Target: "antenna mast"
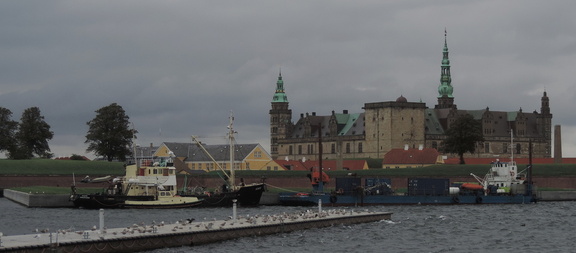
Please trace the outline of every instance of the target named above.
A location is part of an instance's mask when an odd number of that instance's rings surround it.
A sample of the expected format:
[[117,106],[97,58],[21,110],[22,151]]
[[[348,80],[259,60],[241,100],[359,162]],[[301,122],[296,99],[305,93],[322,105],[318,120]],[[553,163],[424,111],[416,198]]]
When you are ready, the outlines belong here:
[[230,172],[229,183],[233,190],[235,190],[235,182],[234,161],[234,152],[235,154],[234,145],[235,140],[234,137],[233,122],[234,118],[232,112],[230,112],[229,123],[229,127],[228,125],[229,131],[228,135],[230,144],[229,142],[230,148],[229,146],[230,152]]

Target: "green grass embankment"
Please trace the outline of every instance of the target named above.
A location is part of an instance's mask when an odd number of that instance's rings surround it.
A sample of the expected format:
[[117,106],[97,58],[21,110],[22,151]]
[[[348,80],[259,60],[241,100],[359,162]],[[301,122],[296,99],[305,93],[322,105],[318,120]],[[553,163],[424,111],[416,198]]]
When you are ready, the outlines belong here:
[[[16,160],[0,159],[0,175],[70,175],[74,174],[83,175],[124,175],[124,164],[120,162],[92,161],[62,160],[41,159],[21,160]],[[484,175],[490,167],[490,164],[480,165],[446,165],[445,164],[418,168],[390,169],[374,169],[357,171],[331,170],[324,170],[332,177],[336,177],[345,176],[349,173],[354,173],[358,176],[418,177],[451,177],[468,176],[472,173],[479,175]],[[533,170],[534,176],[553,177],[567,177],[576,176],[576,164],[535,164]],[[236,171],[236,177],[305,177],[308,171],[280,171],[253,170],[249,171]],[[218,171],[212,171],[214,172],[194,174],[193,177],[219,177],[222,173]],[[519,170],[526,168],[526,165],[520,164],[518,166]]]
[[23,160],[16,160],[0,159],[0,175],[70,175],[74,174],[79,175],[124,175],[124,164],[120,162],[94,161],[64,160],[39,159]]

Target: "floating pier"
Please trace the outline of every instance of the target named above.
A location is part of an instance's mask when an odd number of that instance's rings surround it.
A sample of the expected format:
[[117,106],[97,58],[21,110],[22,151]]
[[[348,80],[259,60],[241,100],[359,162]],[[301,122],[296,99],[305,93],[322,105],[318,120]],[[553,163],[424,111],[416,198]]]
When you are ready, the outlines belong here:
[[346,225],[373,222],[391,219],[392,212],[379,212],[357,211],[345,209],[322,210],[319,206],[318,211],[305,211],[289,214],[242,216],[233,216],[225,220],[186,220],[175,222],[171,224],[158,223],[154,224],[135,224],[129,227],[108,229],[104,229],[103,214],[103,209],[100,213],[100,228],[76,231],[56,231],[24,235],[4,236],[0,235],[0,252],[115,252],[142,251],[162,248],[199,245],[211,243],[243,237],[269,235],[313,228],[320,228],[343,224]]

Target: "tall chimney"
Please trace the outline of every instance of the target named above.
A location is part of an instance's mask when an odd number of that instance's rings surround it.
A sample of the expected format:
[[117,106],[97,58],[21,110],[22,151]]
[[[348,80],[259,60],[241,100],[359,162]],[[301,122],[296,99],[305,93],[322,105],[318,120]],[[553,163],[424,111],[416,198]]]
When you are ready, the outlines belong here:
[[563,163],[562,162],[562,152],[561,133],[561,126],[559,125],[555,125],[554,130],[554,163],[559,164]]

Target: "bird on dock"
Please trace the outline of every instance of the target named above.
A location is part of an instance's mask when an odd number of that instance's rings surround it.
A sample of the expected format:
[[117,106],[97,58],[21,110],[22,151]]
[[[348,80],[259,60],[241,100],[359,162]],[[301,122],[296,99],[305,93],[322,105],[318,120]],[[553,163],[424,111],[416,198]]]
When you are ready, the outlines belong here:
[[190,218],[186,219],[188,223],[192,223],[195,219],[193,218]]
[[91,230],[93,231],[97,230],[97,229],[96,225],[94,225]]
[[37,234],[33,237],[39,240],[41,237],[41,235],[39,234]]
[[211,222],[209,223],[204,226],[206,230],[208,230],[212,229],[213,225],[213,223]]

